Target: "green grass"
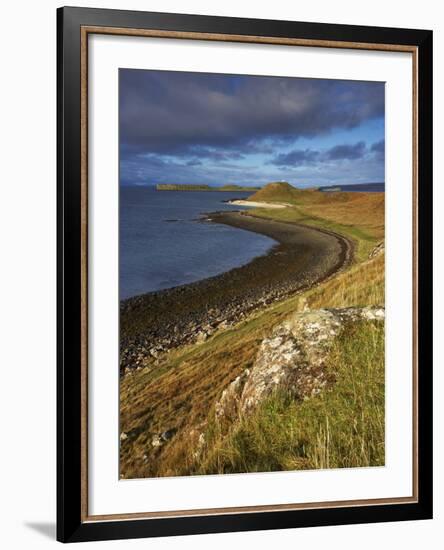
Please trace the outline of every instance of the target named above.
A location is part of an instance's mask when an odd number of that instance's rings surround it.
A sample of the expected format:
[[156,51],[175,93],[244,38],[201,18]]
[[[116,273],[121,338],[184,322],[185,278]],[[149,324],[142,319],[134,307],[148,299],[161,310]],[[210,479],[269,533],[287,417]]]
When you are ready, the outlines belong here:
[[307,469],[379,466],[384,465],[385,456],[384,445],[384,325],[367,322],[348,327],[339,338],[328,360],[327,369],[336,382],[329,389],[300,403],[281,391],[262,403],[255,413],[242,419],[224,434],[214,421],[206,432],[206,444],[203,456],[191,466],[191,472],[201,474],[213,474]]

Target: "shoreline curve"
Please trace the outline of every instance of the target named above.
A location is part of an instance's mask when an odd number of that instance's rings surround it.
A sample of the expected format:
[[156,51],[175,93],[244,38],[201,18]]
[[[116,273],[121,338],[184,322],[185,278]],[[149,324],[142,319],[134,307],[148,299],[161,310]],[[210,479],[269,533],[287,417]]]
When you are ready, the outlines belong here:
[[260,218],[243,211],[211,212],[203,217],[204,222],[219,223],[268,236],[277,242],[266,254],[254,258],[248,263],[218,275],[185,285],[140,295],[120,302],[120,370],[121,374],[144,364],[147,359],[154,359],[165,352],[185,344],[204,340],[219,328],[226,328],[235,324],[257,309],[310,288],[335,274],[349,264],[353,255],[353,243],[343,236],[323,229],[303,225]]

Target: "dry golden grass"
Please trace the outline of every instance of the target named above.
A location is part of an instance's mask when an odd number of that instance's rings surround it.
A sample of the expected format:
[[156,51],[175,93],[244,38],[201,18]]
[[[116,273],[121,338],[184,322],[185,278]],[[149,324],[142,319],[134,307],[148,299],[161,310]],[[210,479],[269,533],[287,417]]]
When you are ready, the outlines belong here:
[[340,224],[363,228],[367,233],[376,238],[383,238],[384,234],[384,193],[347,193],[347,195],[356,195],[343,202],[326,202],[303,206],[304,212],[312,216],[321,218]]
[[374,258],[362,264],[354,265],[348,270],[331,279],[327,284],[319,286],[306,293],[307,306],[311,309],[315,309],[335,307],[361,306],[374,305],[383,305],[385,302],[385,256],[382,252]]
[[169,454],[182,454],[173,443],[161,449],[153,448],[151,443],[153,436],[171,428],[177,428],[182,435],[174,438],[176,442],[181,440],[192,427],[198,425],[207,418],[209,409],[225,387],[253,361],[262,335],[261,331],[249,331],[240,329],[240,332],[228,331],[213,338],[205,344],[193,346],[189,349],[173,352],[159,365],[152,370],[137,371],[122,380],[120,393],[121,409],[121,430],[128,434],[128,439],[121,445],[121,468],[125,477],[143,477],[169,474]]
[[297,189],[285,183],[271,183],[249,198],[253,201],[286,202],[290,207],[278,211],[263,209],[254,210],[255,216],[277,219],[288,222],[302,223],[326,228],[345,235],[355,240],[358,247],[358,260],[365,259],[370,249],[379,241],[384,240],[385,212],[385,193],[327,192]]
[[292,202],[314,191],[298,189],[285,182],[273,182],[268,184],[264,187],[249,197],[249,200],[254,201],[261,201],[266,202],[270,201],[281,202]]

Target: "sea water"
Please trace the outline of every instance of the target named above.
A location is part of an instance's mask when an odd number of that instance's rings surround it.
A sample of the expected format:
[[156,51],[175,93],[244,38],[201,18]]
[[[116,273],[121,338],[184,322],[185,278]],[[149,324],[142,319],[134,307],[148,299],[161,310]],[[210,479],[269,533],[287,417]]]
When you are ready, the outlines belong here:
[[271,239],[262,235],[220,224],[197,221],[206,213],[217,211],[243,209],[223,202],[234,198],[243,200],[252,194],[244,192],[167,191],[157,191],[152,187],[122,187],[120,188],[119,207],[120,212],[119,229],[119,275],[120,299],[189,283],[219,274],[247,263],[255,257],[264,254],[276,243]]

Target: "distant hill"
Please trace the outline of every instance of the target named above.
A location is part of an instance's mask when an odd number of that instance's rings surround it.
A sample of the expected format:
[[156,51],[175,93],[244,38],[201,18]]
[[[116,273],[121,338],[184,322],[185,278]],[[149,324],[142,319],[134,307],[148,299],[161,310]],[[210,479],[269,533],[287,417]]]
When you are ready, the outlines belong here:
[[156,184],[156,190],[161,191],[233,191],[252,192],[256,191],[260,189],[260,187],[255,187],[241,186],[233,184],[229,184],[221,186],[200,185],[190,184]]
[[255,201],[261,201],[265,202],[269,201],[293,203],[302,201],[312,199],[317,189],[316,188],[304,189],[297,188],[291,185],[287,182],[271,182],[265,186],[249,198],[248,200]]
[[265,202],[270,201],[274,201],[291,202],[298,196],[300,191],[286,182],[271,182],[265,186],[249,198],[249,200],[254,201],[261,201]]

